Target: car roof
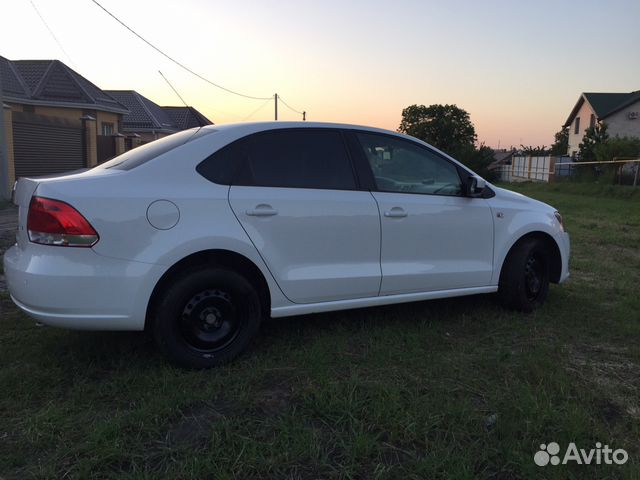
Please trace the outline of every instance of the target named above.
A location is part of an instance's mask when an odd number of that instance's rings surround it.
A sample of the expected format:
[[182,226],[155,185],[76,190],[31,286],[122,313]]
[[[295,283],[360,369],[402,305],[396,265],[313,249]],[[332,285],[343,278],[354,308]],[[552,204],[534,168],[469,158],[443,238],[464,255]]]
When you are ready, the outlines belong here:
[[399,136],[406,136],[394,131],[368,126],[347,124],[324,122],[292,121],[267,121],[265,122],[246,122],[240,123],[220,124],[201,127],[204,129],[210,129],[218,131],[234,131],[239,134],[246,134],[277,129],[294,128],[328,128],[351,129],[363,130],[388,134]]

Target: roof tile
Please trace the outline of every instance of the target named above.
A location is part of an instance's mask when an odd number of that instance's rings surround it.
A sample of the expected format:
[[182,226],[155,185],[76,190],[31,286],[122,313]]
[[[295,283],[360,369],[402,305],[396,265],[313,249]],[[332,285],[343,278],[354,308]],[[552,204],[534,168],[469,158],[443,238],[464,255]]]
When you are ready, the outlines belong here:
[[161,107],[177,125],[181,130],[214,124],[211,121],[194,108],[185,106],[182,107],[176,106]]
[[28,100],[60,104],[68,103],[93,109],[111,111],[121,113],[126,113],[126,109],[114,99],[83,77],[63,63],[57,60],[22,60],[12,61],[0,56],[0,64],[6,100],[10,102],[12,98],[19,100]]
[[106,92],[129,109],[129,113],[123,116],[123,130],[128,131],[160,131],[175,132],[180,131],[178,127],[162,109],[162,108],[147,98],[132,90],[115,90]]
[[192,107],[162,107],[135,91],[129,90],[112,90],[106,92],[128,108],[130,113],[123,117],[123,130],[131,132],[139,131],[159,131],[174,132],[200,126],[210,125],[213,123]]

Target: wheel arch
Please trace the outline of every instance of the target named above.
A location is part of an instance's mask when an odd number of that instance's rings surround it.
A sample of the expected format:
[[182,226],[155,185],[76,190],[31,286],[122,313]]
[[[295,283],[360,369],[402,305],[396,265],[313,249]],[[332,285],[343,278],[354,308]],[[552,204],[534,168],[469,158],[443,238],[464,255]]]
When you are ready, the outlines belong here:
[[196,252],[185,257],[173,264],[160,278],[154,287],[147,306],[145,318],[145,330],[149,327],[153,317],[153,310],[159,299],[160,294],[180,272],[192,267],[207,264],[213,266],[222,266],[233,270],[244,276],[254,287],[258,293],[262,311],[264,317],[270,316],[271,306],[271,297],[268,283],[261,270],[252,260],[241,254],[230,250],[220,249],[210,249]]
[[562,259],[559,246],[554,238],[548,233],[541,231],[533,231],[525,234],[518,238],[510,247],[502,262],[500,269],[500,277],[505,266],[515,248],[523,242],[530,239],[535,239],[541,242],[544,246],[549,255],[549,280],[553,283],[559,283],[562,272]]

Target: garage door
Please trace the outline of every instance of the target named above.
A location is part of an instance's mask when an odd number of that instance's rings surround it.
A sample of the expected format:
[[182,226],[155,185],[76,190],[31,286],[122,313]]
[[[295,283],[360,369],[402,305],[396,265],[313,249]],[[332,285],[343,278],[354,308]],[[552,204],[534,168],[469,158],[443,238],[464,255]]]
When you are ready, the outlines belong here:
[[20,112],[13,112],[14,153],[16,177],[46,175],[81,169],[86,166],[83,140],[83,131],[81,122],[75,122],[62,119]]

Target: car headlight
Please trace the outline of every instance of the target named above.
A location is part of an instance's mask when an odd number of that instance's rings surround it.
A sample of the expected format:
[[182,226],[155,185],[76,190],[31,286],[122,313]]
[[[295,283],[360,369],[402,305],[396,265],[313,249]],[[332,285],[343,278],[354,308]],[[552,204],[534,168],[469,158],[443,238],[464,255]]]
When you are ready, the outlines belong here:
[[560,225],[562,231],[563,231],[564,233],[565,229],[562,216],[561,215],[558,211],[555,211],[554,214]]

